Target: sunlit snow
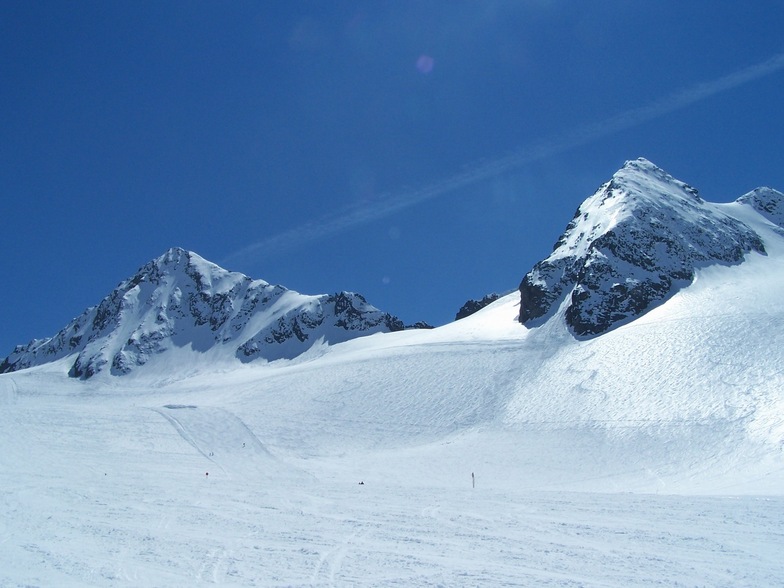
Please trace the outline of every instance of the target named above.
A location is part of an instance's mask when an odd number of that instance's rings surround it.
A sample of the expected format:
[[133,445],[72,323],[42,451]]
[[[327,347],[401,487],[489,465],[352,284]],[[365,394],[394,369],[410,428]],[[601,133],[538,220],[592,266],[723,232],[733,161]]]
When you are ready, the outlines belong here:
[[751,252],[741,265],[699,268],[694,283],[640,318],[591,340],[575,340],[558,314],[532,330],[517,323],[518,294],[508,295],[468,318],[434,330],[377,334],[330,346],[318,344],[296,359],[257,364],[205,364],[191,350],[172,350],[125,377],[100,374],[86,382],[67,378],[68,360],[0,376],[0,586],[572,586],[772,586],[784,584],[784,362],[784,236],[749,206],[733,203],[722,210],[746,222],[764,239],[767,255]]

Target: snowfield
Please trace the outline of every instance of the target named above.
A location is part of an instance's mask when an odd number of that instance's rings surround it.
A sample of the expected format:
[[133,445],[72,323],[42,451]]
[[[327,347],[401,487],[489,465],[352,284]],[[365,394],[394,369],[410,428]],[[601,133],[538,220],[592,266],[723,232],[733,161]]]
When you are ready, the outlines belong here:
[[784,238],[779,230],[746,205],[732,204],[725,211],[750,225],[764,239],[766,254],[751,252],[740,265],[699,268],[694,283],[640,318],[593,339],[577,340],[566,329],[562,309],[541,326],[528,329],[517,322],[519,295],[508,295],[468,318],[434,330],[374,334],[335,345],[316,344],[297,359],[245,364],[233,359],[204,362],[200,353],[180,348],[154,357],[142,368],[123,377],[99,374],[85,382],[66,377],[74,358],[0,376],[0,585],[5,586],[618,586],[784,586]]
[[[596,430],[521,434],[472,430],[417,446],[422,433],[415,425],[400,426],[408,446],[373,450],[376,440],[363,440],[369,424],[346,419],[330,426],[307,423],[301,434],[312,442],[305,456],[290,453],[297,442],[294,423],[263,423],[264,402],[242,419],[236,412],[206,404],[211,395],[187,393],[194,405],[160,403],[169,393],[128,391],[120,397],[85,394],[64,397],[64,389],[33,395],[4,381],[5,389],[2,419],[3,473],[0,586],[187,586],[213,584],[239,586],[777,586],[784,580],[784,562],[780,555],[784,540],[784,501],[781,496],[717,496],[634,494],[622,491],[624,482],[643,484],[649,476],[636,465],[605,462]],[[314,439],[346,436],[345,448],[318,448]],[[265,445],[263,431],[282,431],[291,430]],[[577,492],[579,488],[615,488],[615,492]],[[655,459],[657,469],[670,451],[663,447]],[[546,461],[553,471],[538,471]]]

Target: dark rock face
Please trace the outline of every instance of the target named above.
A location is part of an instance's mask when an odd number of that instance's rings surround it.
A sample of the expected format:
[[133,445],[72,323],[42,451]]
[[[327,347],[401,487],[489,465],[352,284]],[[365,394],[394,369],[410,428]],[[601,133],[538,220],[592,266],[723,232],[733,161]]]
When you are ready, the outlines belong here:
[[418,321],[412,324],[404,326],[404,330],[414,330],[418,329],[429,330],[435,327],[424,321]]
[[243,360],[292,358],[304,352],[318,340],[335,343],[371,333],[401,330],[404,326],[399,319],[372,306],[359,294],[344,292],[328,296],[307,296],[237,273],[229,272],[184,249],[174,248],[144,266],[132,277],[122,282],[95,307],[90,308],[50,339],[35,340],[24,346],[18,346],[0,365],[0,373],[15,371],[77,354],[68,372],[71,377],[86,379],[106,370],[115,375],[126,374],[149,361],[155,356],[175,348],[190,348],[199,352],[219,352],[224,356],[234,356]]
[[292,353],[292,342],[295,343],[293,350],[301,348],[295,342],[304,343],[322,338],[332,343],[344,341],[355,337],[359,334],[369,334],[373,332],[391,332],[403,330],[403,323],[398,319],[371,306],[361,295],[347,292],[317,297],[305,307],[295,308],[281,316],[276,321],[260,331],[238,348],[236,356],[243,361],[249,361],[257,357],[271,359],[292,358],[300,353]]
[[736,202],[749,205],[771,222],[779,227],[784,227],[784,194],[774,189],[766,187],[760,187],[738,198]]
[[456,315],[455,320],[459,320],[475,313],[485,307],[499,298],[499,295],[495,293],[485,295],[481,300],[470,299],[459,310]]
[[536,264],[520,283],[521,307],[519,318],[522,323],[532,325],[544,320],[565,304],[565,321],[578,338],[598,335],[637,317],[664,301],[693,280],[696,268],[714,263],[739,264],[750,251],[766,253],[762,239],[745,224],[721,212],[718,207],[702,200],[693,188],[673,178],[646,160],[630,161],[580,207],[548,258]]

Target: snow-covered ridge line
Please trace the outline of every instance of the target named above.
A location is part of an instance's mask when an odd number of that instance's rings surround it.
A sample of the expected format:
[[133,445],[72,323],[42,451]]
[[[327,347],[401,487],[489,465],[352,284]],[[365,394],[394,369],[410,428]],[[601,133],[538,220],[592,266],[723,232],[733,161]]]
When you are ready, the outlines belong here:
[[[224,269],[189,251],[173,247],[118,286],[97,305],[86,310],[54,336],[19,346],[0,364],[0,373],[15,371],[75,356],[68,370],[72,377],[87,379],[98,373],[126,374],[173,349],[196,351],[207,361],[241,361],[291,359],[320,344],[334,344],[370,334],[403,330],[401,320],[370,305],[360,294],[345,291],[331,295],[310,296]],[[697,269],[715,264],[738,265],[751,253],[766,254],[766,246],[758,232],[732,213],[734,208],[704,201],[693,187],[676,179],[643,158],[628,162],[583,203],[548,257],[535,265],[520,283],[519,322],[532,329],[558,314],[577,338],[595,337],[632,321],[660,305],[693,281]],[[776,230],[784,232],[784,195],[770,188],[759,188],[739,198],[735,203],[752,209]]]
[[[732,203],[709,205],[685,187],[666,181],[698,223],[704,209],[756,234],[766,253],[746,253],[740,263],[711,260],[698,264],[693,282],[634,320],[595,337],[575,337],[564,321],[564,304],[542,325],[527,329],[518,322],[519,294],[488,296],[467,306],[468,316],[440,328],[358,337],[326,350],[314,346],[295,361],[239,365],[237,351],[290,316],[306,339],[258,340],[260,353],[308,344],[325,324],[344,334],[352,317],[367,318],[354,296],[310,297],[221,269],[184,250],[173,249],[128,280],[60,338],[87,336],[105,322],[92,344],[111,355],[116,343],[136,341],[124,351],[140,351],[146,332],[153,355],[129,377],[107,378],[111,363],[87,382],[66,377],[74,357],[0,377],[0,469],[4,473],[0,585],[320,585],[519,585],[572,584],[628,587],[641,583],[782,586],[781,527],[784,513],[784,231],[777,220],[782,194],[760,188]],[[638,209],[623,203],[629,184],[619,181],[623,190],[607,190],[607,208],[584,206],[589,218],[611,232],[619,232]],[[669,198],[642,191],[660,224],[675,216],[664,236],[683,228]],[[577,231],[564,240],[589,255],[593,248]],[[316,331],[304,330],[320,307],[326,317]],[[232,365],[215,365],[224,353]],[[155,353],[157,343],[174,345]]]
[[309,296],[223,269],[192,252],[179,248],[173,248],[143,266],[134,276],[123,281],[96,306],[86,310],[53,337],[18,346],[0,365],[0,372],[11,372],[76,355],[68,374],[73,377],[87,378],[106,370],[115,375],[125,374],[172,348],[190,348],[214,359],[233,357],[245,362],[260,358],[270,360],[296,357],[318,341],[335,343],[371,333],[400,330],[404,327],[399,319],[372,306],[359,294],[345,291],[331,295]]
[[[696,269],[713,264],[738,264],[751,252],[766,254],[765,246],[760,236],[742,221],[729,215],[718,205],[704,201],[693,187],[674,178],[647,160],[641,158],[628,162],[590,197],[584,201],[556,244],[551,255],[537,264],[523,279],[519,287],[521,295],[520,321],[529,326],[539,325],[560,308],[565,308],[565,321],[577,337],[595,336],[635,319],[668,299],[694,279]],[[748,204],[780,226],[784,217],[784,195],[770,188],[760,188],[738,199],[739,203]]]

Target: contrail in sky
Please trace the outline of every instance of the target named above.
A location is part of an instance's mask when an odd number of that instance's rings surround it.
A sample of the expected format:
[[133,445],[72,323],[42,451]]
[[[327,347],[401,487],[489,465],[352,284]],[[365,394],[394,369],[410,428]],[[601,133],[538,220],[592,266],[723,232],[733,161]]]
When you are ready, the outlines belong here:
[[383,218],[399,211],[477,182],[590,143],[617,132],[637,126],[718,94],[784,69],[784,53],[780,53],[760,63],[747,67],[711,81],[700,83],[642,106],[625,111],[604,120],[581,126],[566,133],[495,159],[468,166],[465,170],[415,189],[407,189],[385,193],[371,203],[360,203],[259,241],[229,255],[229,260],[265,257],[340,233],[359,225]]

